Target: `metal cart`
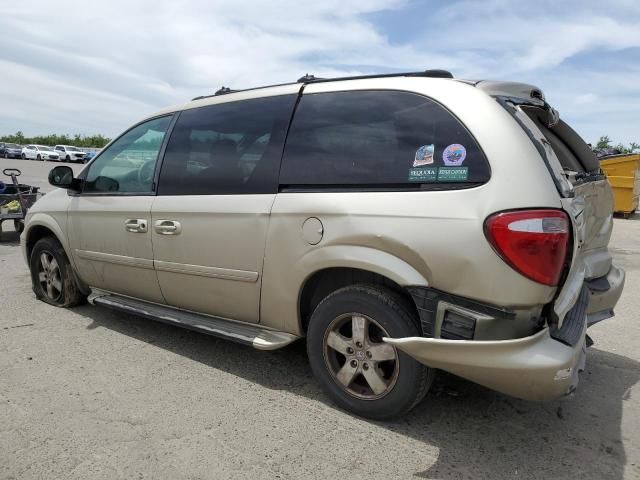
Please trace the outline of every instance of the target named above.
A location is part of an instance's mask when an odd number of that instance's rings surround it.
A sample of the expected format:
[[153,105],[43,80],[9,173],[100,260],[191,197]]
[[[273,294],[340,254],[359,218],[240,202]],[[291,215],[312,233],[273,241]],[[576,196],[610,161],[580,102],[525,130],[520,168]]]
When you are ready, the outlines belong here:
[[2,223],[9,220],[13,220],[15,230],[20,233],[24,230],[24,219],[28,210],[43,194],[39,192],[39,187],[36,187],[19,183],[17,177],[21,176],[21,170],[13,168],[7,168],[2,171],[3,174],[11,179],[11,184],[0,181],[0,234],[2,230]]

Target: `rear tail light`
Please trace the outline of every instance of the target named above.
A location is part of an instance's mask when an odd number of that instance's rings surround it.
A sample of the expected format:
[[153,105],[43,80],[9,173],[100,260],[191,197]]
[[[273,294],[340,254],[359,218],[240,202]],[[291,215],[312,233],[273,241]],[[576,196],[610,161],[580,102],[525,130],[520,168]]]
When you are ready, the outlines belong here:
[[543,284],[553,286],[558,285],[566,261],[570,235],[570,224],[568,216],[564,212],[557,210],[545,210],[541,209],[504,212],[495,214],[487,218],[485,222],[485,233],[493,248],[503,260],[518,272],[530,279]]

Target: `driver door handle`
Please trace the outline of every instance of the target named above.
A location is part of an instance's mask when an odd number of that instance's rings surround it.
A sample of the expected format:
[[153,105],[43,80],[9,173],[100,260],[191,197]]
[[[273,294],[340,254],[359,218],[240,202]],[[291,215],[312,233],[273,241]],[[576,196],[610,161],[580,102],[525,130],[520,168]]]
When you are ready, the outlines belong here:
[[172,220],[157,220],[154,224],[154,228],[157,233],[163,235],[177,235],[181,233],[182,228],[180,222]]
[[148,224],[146,219],[127,219],[125,222],[125,227],[126,231],[134,233],[146,233],[148,230]]

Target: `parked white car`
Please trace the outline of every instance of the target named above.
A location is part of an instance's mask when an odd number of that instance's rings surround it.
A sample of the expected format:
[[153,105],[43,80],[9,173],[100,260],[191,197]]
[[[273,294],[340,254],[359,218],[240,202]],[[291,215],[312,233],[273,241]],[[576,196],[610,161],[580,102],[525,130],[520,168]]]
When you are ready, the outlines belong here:
[[55,152],[59,155],[61,160],[83,163],[86,154],[78,148],[73,146],[63,145],[55,145]]
[[27,145],[23,147],[21,155],[22,159],[48,160],[52,160],[59,161],[60,155],[51,147],[39,145]]

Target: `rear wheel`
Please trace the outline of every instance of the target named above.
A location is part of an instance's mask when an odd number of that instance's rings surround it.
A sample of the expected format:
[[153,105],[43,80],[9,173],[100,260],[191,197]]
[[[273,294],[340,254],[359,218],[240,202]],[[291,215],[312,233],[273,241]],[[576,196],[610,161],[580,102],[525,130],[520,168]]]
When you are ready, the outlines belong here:
[[24,228],[24,221],[22,220],[16,220],[18,219],[14,220],[14,227],[15,231],[21,234],[23,232]]
[[33,291],[38,299],[55,306],[66,307],[77,305],[83,301],[84,297],[78,289],[74,279],[70,263],[62,246],[54,237],[45,237],[37,241],[30,256],[30,267]]
[[420,336],[420,329],[416,320],[401,299],[391,291],[376,286],[356,285],[338,290],[324,299],[315,310],[311,318],[307,334],[307,350],[312,369],[322,386],[336,403],[343,408],[364,417],[375,419],[386,419],[399,416],[407,412],[422,400],[433,380],[433,371],[381,339],[385,337],[401,337]]

